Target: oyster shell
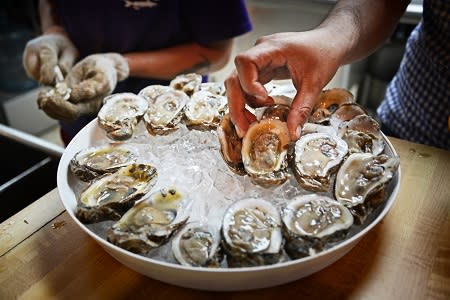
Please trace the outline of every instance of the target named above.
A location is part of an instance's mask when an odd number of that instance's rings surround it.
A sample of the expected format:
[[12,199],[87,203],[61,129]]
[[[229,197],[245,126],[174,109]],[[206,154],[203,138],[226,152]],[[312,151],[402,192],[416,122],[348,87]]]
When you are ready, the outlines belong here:
[[349,91],[345,89],[337,88],[332,89],[324,90],[320,93],[319,98],[316,105],[313,110],[309,118],[309,122],[317,123],[321,123],[328,122],[330,117],[333,112],[337,110],[339,106],[345,103],[351,103],[355,101],[353,94]]
[[282,245],[283,241],[281,227],[281,217],[276,207],[268,201],[260,199],[245,199],[236,202],[229,206],[224,215],[222,226],[222,233],[223,237],[222,242],[225,251],[227,255],[227,262],[229,267],[235,267],[254,266],[272,264],[279,262],[282,258]]
[[178,129],[178,127],[183,115],[183,109],[189,99],[189,98],[184,92],[173,90],[171,90],[156,97],[150,105],[148,110],[144,116],[144,122],[149,133],[153,135],[165,135]]
[[362,106],[356,103],[344,103],[333,113],[331,115],[329,121],[330,125],[337,131],[342,125],[356,117],[360,115],[367,115],[367,113]]
[[330,181],[331,175],[335,173],[337,169],[346,155],[348,150],[347,143],[335,135],[324,133],[312,133],[302,136],[295,144],[294,154],[290,160],[293,172],[297,180],[301,187],[309,191],[327,191],[330,186]]
[[204,82],[206,83],[201,83],[199,86],[199,90],[207,91],[212,93],[218,95],[224,96],[226,94],[226,90],[224,85],[223,82]]
[[116,171],[120,168],[137,161],[138,153],[136,149],[128,145],[120,144],[108,144],[99,146],[83,149],[76,153],[70,162],[69,167],[72,173],[73,173],[80,179],[87,182],[105,173],[112,173]]
[[172,251],[177,261],[181,264],[186,266],[205,267],[219,267],[224,257],[222,249],[220,245],[221,238],[219,229],[215,230],[210,226],[196,222],[186,224],[172,239]]
[[245,170],[251,177],[253,182],[262,186],[268,187],[280,184],[286,181],[288,177],[287,166],[287,152],[290,139],[286,123],[275,119],[262,119],[264,120],[252,123],[244,137],[242,143],[242,159]]
[[182,74],[175,77],[170,83],[170,87],[184,92],[188,95],[190,96],[195,92],[199,90],[199,87],[202,81],[202,76],[199,74],[193,73],[189,73],[187,74]]
[[148,101],[142,97],[132,93],[119,93],[117,94],[113,94],[105,98],[104,98],[102,107],[98,113],[98,123],[101,128],[105,130],[107,137],[113,140],[120,141],[129,139],[133,134],[136,126],[148,108]]
[[238,136],[229,114],[226,114],[222,119],[218,128],[217,132],[221,148],[220,147],[220,152],[224,160],[230,169],[234,172],[240,175],[244,175],[246,174],[242,160],[242,156],[241,152],[242,148],[242,139]]
[[367,115],[358,115],[349,121],[342,124],[338,131],[338,135],[346,142],[349,148],[349,153],[366,152],[378,155],[382,153],[385,146],[384,140],[380,130],[379,124],[371,117]]
[[188,208],[190,202],[188,198],[175,187],[167,187],[159,190],[151,194],[149,198],[144,199],[135,203],[135,205],[126,212],[119,221],[115,223],[109,231],[107,237],[108,241],[122,248],[135,253],[146,254],[152,249],[158,247],[167,242],[172,235],[185,224],[189,217]]
[[337,200],[350,209],[360,224],[364,221],[367,215],[385,199],[384,194],[386,187],[396,172],[400,161],[398,157],[390,157],[386,154],[376,155],[369,153],[354,153],[349,156],[342,165],[336,175],[335,189],[334,193]]
[[82,223],[93,223],[105,220],[118,220],[122,214],[132,206],[134,202],[146,194],[156,182],[157,172],[153,166],[146,164],[131,164],[121,168],[114,173],[104,175],[95,179],[85,190],[80,193],[78,201],[79,203],[75,215]]
[[290,106],[282,104],[274,104],[276,105],[267,106],[262,114],[261,119],[275,119],[279,120],[283,122],[287,122],[287,118],[290,110]]
[[168,92],[173,91],[173,88],[169,87],[170,86],[158,85],[151,85],[142,89],[142,90],[137,94],[145,98],[149,101],[149,105],[154,103],[156,98],[161,95]]
[[203,130],[216,129],[227,107],[227,98],[223,96],[214,94],[208,91],[196,91],[191,97],[184,108],[185,120],[186,125],[190,128],[194,128]]
[[324,195],[312,194],[294,197],[283,210],[282,217],[284,228],[284,232],[286,239],[285,249],[290,258],[295,259],[315,254],[325,248],[327,244],[339,241],[344,239],[353,223],[353,217],[350,211],[343,204]]

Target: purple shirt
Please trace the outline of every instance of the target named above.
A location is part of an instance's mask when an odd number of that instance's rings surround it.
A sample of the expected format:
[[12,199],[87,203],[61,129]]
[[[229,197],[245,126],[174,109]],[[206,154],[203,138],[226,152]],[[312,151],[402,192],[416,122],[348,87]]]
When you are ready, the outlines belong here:
[[[88,55],[96,53],[113,52],[123,53],[140,51],[161,49],[185,43],[194,42],[204,44],[232,38],[245,33],[253,29],[243,0],[214,1],[202,0],[155,0],[151,1],[99,0],[55,1],[56,12],[74,44],[80,52],[80,59]],[[169,81],[145,78],[130,78],[118,84],[114,93],[121,92],[136,92],[151,84],[159,84],[168,85]],[[82,118],[76,122],[61,122],[65,134],[72,138],[92,117]],[[133,4],[137,7],[141,4],[145,5],[149,4],[153,6],[136,8],[128,4]]]

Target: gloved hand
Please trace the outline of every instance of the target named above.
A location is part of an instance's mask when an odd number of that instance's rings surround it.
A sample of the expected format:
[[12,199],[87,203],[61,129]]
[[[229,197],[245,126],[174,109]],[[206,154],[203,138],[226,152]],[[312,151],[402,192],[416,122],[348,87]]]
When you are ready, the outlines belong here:
[[78,56],[78,51],[70,40],[65,35],[53,33],[43,35],[28,42],[23,53],[23,65],[27,75],[31,78],[36,80],[45,85],[55,85],[55,73],[54,68],[58,64],[63,74],[67,74]]
[[129,71],[128,63],[122,55],[115,53],[107,53],[105,54],[96,54],[88,56],[76,64],[69,73],[64,82],[71,91],[68,101],[64,100],[60,92],[55,93],[41,92],[38,97],[38,102],[39,108],[45,111],[47,115],[53,118],[63,120],[74,120],[82,115],[93,114],[97,113],[102,104],[103,98],[112,93],[118,81],[122,81],[128,77]]

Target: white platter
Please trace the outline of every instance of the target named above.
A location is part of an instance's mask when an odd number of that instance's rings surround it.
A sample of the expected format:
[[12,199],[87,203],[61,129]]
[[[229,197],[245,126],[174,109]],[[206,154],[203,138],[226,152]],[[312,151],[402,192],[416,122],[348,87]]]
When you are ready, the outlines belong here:
[[[67,212],[76,224],[99,244],[112,256],[123,264],[138,272],[154,279],[179,286],[205,290],[221,291],[246,290],[268,287],[282,284],[297,280],[325,268],[338,260],[353,248],[360,240],[366,234],[382,220],[392,206],[398,193],[401,173],[399,168],[388,188],[388,198],[370,217],[369,221],[356,232],[346,240],[316,255],[300,259],[288,261],[272,265],[256,267],[230,268],[220,268],[216,269],[187,267],[135,254],[120,248],[108,242],[78,220],[74,214],[77,205],[76,194],[76,179],[69,169],[69,163],[75,153],[82,149],[109,142],[105,137],[104,133],[97,125],[97,120],[95,119],[79,132],[67,147],[60,161],[57,173],[57,184],[60,197]],[[386,145],[385,153],[392,155],[398,155],[389,140],[385,137]]]

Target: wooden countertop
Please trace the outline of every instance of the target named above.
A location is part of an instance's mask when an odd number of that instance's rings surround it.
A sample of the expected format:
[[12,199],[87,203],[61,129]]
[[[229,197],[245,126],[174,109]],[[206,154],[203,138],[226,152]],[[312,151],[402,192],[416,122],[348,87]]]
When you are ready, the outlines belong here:
[[315,298],[362,299],[450,299],[450,152],[391,138],[393,144],[401,158],[402,179],[397,200],[385,219],[372,230],[346,255],[331,266],[308,277],[280,286],[252,291],[219,293],[187,289],[159,282],[135,272],[122,265],[108,254],[76,225],[65,211],[56,189],[36,201],[0,225],[0,299],[26,298],[33,299],[85,299],[132,299],[136,298],[159,299],[209,299],[213,298],[228,299],[282,299]]

